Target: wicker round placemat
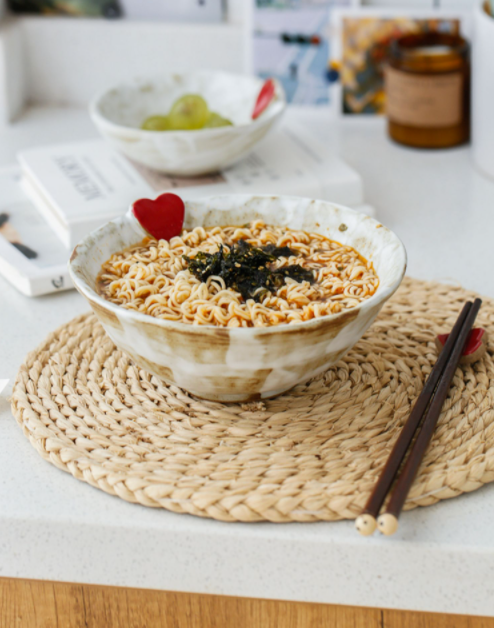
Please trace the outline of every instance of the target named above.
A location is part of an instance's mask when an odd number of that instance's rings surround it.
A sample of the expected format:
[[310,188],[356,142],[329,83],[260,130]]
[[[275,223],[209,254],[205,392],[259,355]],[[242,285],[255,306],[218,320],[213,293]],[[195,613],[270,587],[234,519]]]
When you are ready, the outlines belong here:
[[[17,421],[39,454],[59,468],[92,485],[131,502],[228,521],[309,521],[354,518],[361,510],[396,437],[435,360],[434,335],[451,328],[464,301],[474,295],[461,288],[407,279],[363,338],[345,358],[321,376],[280,397],[264,402],[248,404],[222,404],[198,400],[177,387],[169,386],[135,366],[124,353],[116,349],[92,314],[81,315],[51,334],[39,348],[28,355],[15,384],[12,405]],[[432,442],[406,504],[406,509],[428,505],[478,488],[494,479],[494,345],[491,339],[486,356],[476,364],[459,368]],[[494,340],[494,301],[485,299],[477,321]]]

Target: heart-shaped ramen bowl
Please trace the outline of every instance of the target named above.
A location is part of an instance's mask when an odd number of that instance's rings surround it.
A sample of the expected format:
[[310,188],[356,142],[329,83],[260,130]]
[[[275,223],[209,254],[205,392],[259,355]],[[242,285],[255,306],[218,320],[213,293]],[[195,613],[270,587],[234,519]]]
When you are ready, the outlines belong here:
[[350,209],[324,201],[293,197],[273,196],[225,195],[186,202],[184,227],[239,225],[260,218],[268,224],[319,233],[329,238],[353,247],[367,259],[372,261],[379,279],[379,286],[375,294],[352,309],[300,323],[265,327],[235,328],[188,324],[160,319],[121,307],[106,300],[96,292],[96,280],[102,264],[114,253],[139,242],[142,238],[136,227],[136,222],[127,215],[114,220],[89,235],[74,249],[69,266],[74,285],[88,301],[113,342],[130,356],[136,364],[167,382],[175,384],[201,398],[225,402],[251,401],[276,396],[322,372],[342,358],[361,337],[371,324],[384,304],[399,286],[406,268],[406,251],[397,236],[373,219]]

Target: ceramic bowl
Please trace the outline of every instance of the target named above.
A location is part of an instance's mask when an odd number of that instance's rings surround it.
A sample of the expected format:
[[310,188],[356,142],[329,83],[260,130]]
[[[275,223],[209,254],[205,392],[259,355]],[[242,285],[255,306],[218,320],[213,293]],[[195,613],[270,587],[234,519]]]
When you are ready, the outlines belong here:
[[384,304],[399,286],[406,268],[406,252],[400,240],[388,229],[369,217],[342,206],[323,201],[292,197],[233,195],[224,195],[186,202],[186,217],[184,227],[243,224],[253,219],[262,219],[270,224],[315,232],[356,248],[364,257],[372,261],[380,280],[379,288],[374,295],[351,310],[301,323],[271,327],[245,328],[221,328],[213,326],[198,326],[158,319],[112,304],[97,294],[94,283],[102,265],[112,254],[140,241],[142,234],[134,219],[127,215],[112,221],[89,235],[74,249],[69,266],[71,276],[76,287],[88,301],[108,334],[117,346],[127,353],[135,363],[168,383],[173,383],[201,398],[225,402],[240,402],[273,397],[319,374],[342,358],[360,338],[371,324]]
[[[112,87],[94,98],[90,105],[90,114],[95,125],[106,140],[132,160],[161,172],[173,175],[190,176],[215,172],[233,163],[245,155],[262,139],[284,112],[286,104],[285,94],[279,82],[275,81],[275,97],[265,111],[255,120],[251,120],[251,114],[263,81],[256,77],[209,71],[172,74],[153,79],[140,79]],[[168,113],[174,101],[185,93],[195,93],[204,96],[211,111],[215,111],[233,122],[233,126],[189,131],[146,131],[139,127],[148,116]]]

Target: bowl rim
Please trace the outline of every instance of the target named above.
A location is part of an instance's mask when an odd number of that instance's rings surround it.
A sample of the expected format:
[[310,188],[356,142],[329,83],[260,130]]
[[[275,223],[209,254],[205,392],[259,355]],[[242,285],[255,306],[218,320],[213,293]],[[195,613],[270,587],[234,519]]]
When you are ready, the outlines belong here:
[[132,79],[115,83],[97,92],[91,99],[88,107],[90,116],[96,125],[100,124],[113,131],[123,131],[132,136],[144,138],[163,137],[191,137],[192,134],[199,133],[204,137],[228,133],[232,133],[236,130],[250,128],[254,129],[262,126],[274,118],[282,114],[286,107],[287,103],[285,91],[280,81],[273,77],[275,83],[277,99],[257,118],[249,121],[248,123],[229,126],[203,129],[182,130],[157,131],[127,126],[114,122],[105,116],[100,110],[100,103],[109,92],[127,87],[133,87],[140,82],[158,82],[166,77],[175,76],[180,77],[196,75],[222,75],[239,77],[249,80],[255,80],[260,78],[252,75],[222,71],[206,70],[197,70],[195,71],[162,73],[158,75],[152,75],[145,77],[136,77]]
[[[405,247],[400,238],[392,231],[374,218],[343,205],[320,199],[319,202],[323,202],[336,209],[352,215],[362,216],[369,224],[387,231],[399,246],[396,251],[401,267],[397,272],[397,277],[391,284],[364,301],[354,307],[335,314],[331,314],[298,323],[261,327],[246,327],[240,328],[211,325],[194,325],[155,317],[122,307],[109,301],[97,293],[95,289],[90,286],[82,274],[82,270],[76,262],[80,254],[87,255],[92,247],[87,244],[87,240],[96,238],[106,230],[111,223],[117,225],[128,220],[127,214],[111,220],[89,234],[80,242],[74,248],[68,263],[69,274],[77,290],[91,302],[95,302],[99,306],[110,311],[120,319],[156,325],[160,327],[191,333],[202,334],[206,333],[244,336],[287,333],[302,329],[314,329],[331,324],[356,312],[356,319],[361,311],[366,311],[378,303],[383,303],[389,299],[399,287],[404,277],[407,266],[407,255]],[[235,197],[239,199],[256,198],[273,198],[273,194],[224,194],[193,199],[184,203],[208,203],[214,199]],[[277,199],[301,200],[307,198],[290,195],[276,195]],[[83,253],[78,252],[79,247],[87,249]]]

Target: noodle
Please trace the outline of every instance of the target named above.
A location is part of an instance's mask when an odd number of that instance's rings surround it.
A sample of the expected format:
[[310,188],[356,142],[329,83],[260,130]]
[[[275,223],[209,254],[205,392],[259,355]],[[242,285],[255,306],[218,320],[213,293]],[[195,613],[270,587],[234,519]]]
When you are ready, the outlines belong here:
[[[159,318],[191,324],[233,327],[267,326],[298,323],[353,308],[374,294],[380,283],[371,263],[362,258],[352,247],[343,245],[315,233],[268,226],[263,221],[255,221],[243,227],[198,227],[168,241],[145,238],[142,242],[116,254],[103,264],[97,281],[100,294],[110,301],[123,307]],[[200,251],[214,254],[222,243],[226,248],[243,239],[257,248],[272,244],[278,247],[288,247],[295,254],[277,259],[272,263],[273,270],[296,264],[313,272],[315,282],[304,281],[300,283],[288,277],[284,279],[284,285],[272,292],[267,292],[258,301],[250,298],[245,301],[240,293],[226,285],[221,276],[211,276],[203,283],[188,270],[184,255],[193,258]]]

